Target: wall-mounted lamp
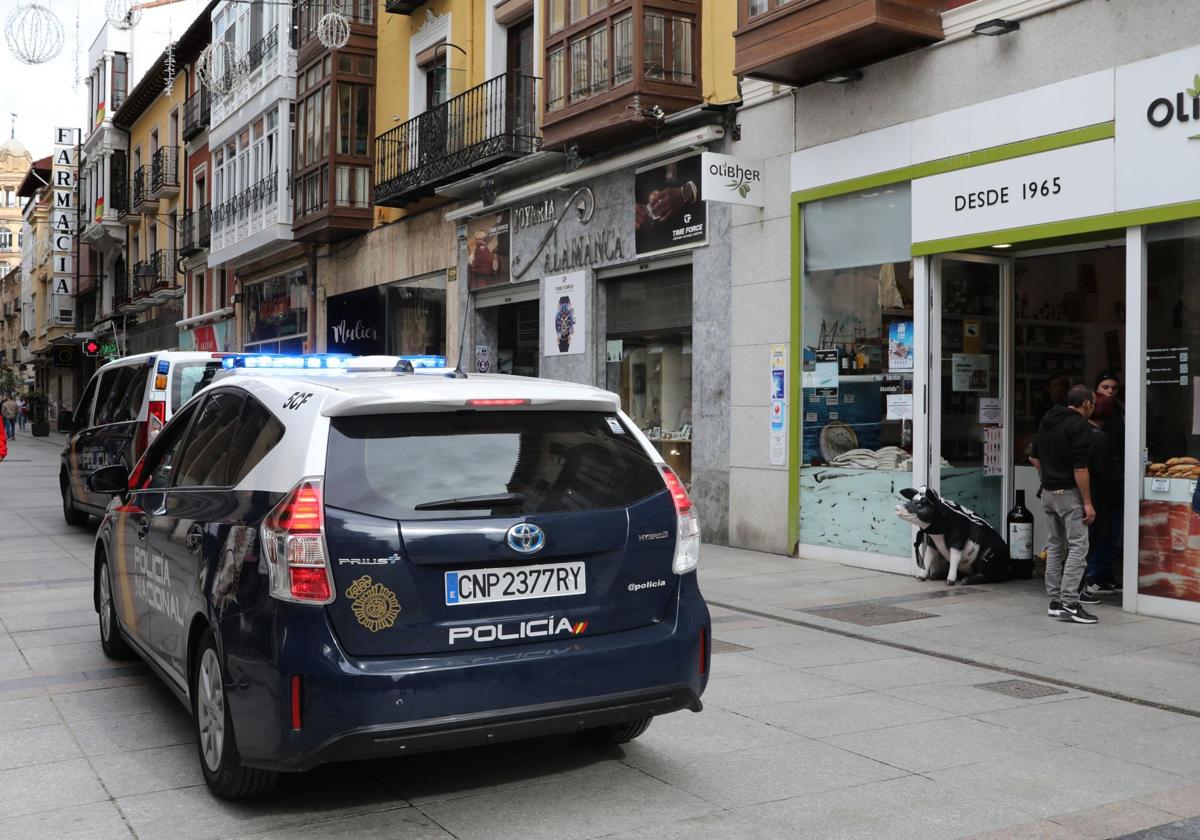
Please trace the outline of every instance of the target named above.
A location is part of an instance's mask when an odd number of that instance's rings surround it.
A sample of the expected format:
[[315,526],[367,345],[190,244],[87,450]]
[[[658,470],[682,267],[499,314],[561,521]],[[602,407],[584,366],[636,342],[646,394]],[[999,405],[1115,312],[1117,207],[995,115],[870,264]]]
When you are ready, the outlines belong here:
[[838,84],[861,80],[863,75],[860,70],[852,69],[831,72],[822,77],[822,81],[827,83]]
[[976,25],[973,29],[974,33],[979,35],[996,36],[1007,34],[1020,29],[1020,21],[1001,19],[994,19]]

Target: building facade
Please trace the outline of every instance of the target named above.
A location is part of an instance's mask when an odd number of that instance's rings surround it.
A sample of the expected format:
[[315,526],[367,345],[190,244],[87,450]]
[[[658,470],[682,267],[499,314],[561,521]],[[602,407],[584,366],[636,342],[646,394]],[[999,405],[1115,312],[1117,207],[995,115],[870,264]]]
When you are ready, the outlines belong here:
[[[20,185],[32,162],[28,150],[13,137],[0,146],[0,297],[3,320],[0,324],[0,365],[7,369],[16,371],[31,359],[28,348],[19,341],[24,328],[22,321],[22,293],[21,253],[24,242],[23,219],[19,191]],[[24,379],[24,371],[19,374]]]
[[[1190,347],[1199,327],[1190,316],[1197,255],[1200,182],[1173,176],[1200,166],[1200,146],[1190,139],[1200,108],[1193,77],[1200,60],[1192,39],[1171,24],[1189,4],[1166,0],[1131,7],[1097,2],[1006,4],[977,0],[924,19],[924,49],[895,39],[894,56],[864,53],[860,64],[823,65],[840,38],[806,18],[809,4],[774,4],[759,21],[744,8],[738,39],[739,66],[769,82],[742,113],[744,151],[764,159],[768,182],[778,184],[763,210],[741,215],[734,229],[734,281],[753,306],[734,306],[733,335],[746,343],[733,383],[754,408],[733,431],[746,493],[735,493],[732,542],[905,573],[913,571],[911,530],[891,514],[900,488],[927,485],[973,509],[1000,531],[1018,491],[1037,516],[1035,547],[1046,539],[1029,451],[1040,418],[1074,384],[1112,377],[1122,382],[1120,402],[1107,408],[1104,423],[1123,456],[1110,510],[1113,573],[1123,577],[1126,610],[1200,621],[1200,563],[1187,550],[1193,469],[1172,459],[1192,457]],[[770,427],[760,416],[770,402],[742,385],[770,367],[771,345],[785,345],[787,462],[768,464]],[[786,25],[798,34],[786,47],[745,39]],[[801,85],[786,97],[773,97],[770,82]],[[1087,31],[1087,49],[1063,50]],[[930,78],[957,79],[956,85],[929,85]],[[838,56],[856,56],[849,41]]]

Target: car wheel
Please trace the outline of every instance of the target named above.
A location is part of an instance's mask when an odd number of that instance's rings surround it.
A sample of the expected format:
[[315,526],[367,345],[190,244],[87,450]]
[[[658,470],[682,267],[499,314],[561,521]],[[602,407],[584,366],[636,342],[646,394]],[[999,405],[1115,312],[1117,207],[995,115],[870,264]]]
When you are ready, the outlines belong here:
[[64,479],[60,481],[64,519],[67,524],[73,526],[78,526],[87,524],[89,518],[89,514],[76,508],[74,502],[73,495],[68,481]]
[[580,737],[584,742],[596,746],[612,746],[626,743],[642,735],[648,728],[652,720],[652,715],[647,717],[631,721],[584,730],[580,733]]
[[127,659],[132,656],[132,652],[122,635],[118,624],[112,592],[111,578],[107,563],[102,560],[99,572],[99,623],[102,648],[106,656],[113,659]]
[[221,664],[212,629],[206,631],[200,645],[192,677],[192,706],[201,766],[206,783],[214,794],[223,799],[234,800],[262,794],[274,787],[278,779],[278,773],[244,766],[237,751],[231,719],[224,686]]

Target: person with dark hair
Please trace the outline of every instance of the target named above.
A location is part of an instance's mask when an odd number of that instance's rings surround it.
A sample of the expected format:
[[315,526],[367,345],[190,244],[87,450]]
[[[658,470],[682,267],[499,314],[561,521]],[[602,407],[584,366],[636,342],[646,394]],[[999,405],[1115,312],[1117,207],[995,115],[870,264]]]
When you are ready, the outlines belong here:
[[1120,384],[1117,373],[1105,371],[1096,376],[1095,409],[1089,421],[1096,436],[1093,457],[1090,463],[1093,497],[1098,517],[1089,530],[1089,549],[1085,587],[1091,594],[1120,592],[1122,587],[1114,576],[1114,560],[1121,544],[1123,505],[1124,422],[1123,407],[1118,398]]
[[1046,590],[1049,600],[1048,615],[1080,624],[1096,624],[1098,619],[1082,608],[1079,595],[1085,569],[1089,541],[1087,528],[1097,519],[1092,499],[1089,463],[1093,442],[1091,428],[1087,421],[1094,409],[1094,393],[1086,385],[1075,385],[1066,393],[1066,406],[1055,406],[1043,418],[1030,460],[1039,472],[1042,485],[1042,501],[1049,531],[1045,579]]

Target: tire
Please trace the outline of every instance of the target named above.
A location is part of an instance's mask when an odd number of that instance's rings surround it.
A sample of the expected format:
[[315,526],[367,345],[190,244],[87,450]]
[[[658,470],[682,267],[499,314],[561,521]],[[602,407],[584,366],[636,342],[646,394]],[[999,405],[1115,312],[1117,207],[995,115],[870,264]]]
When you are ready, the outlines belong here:
[[99,573],[99,625],[102,650],[108,658],[122,660],[132,658],[132,651],[121,634],[116,614],[114,601],[112,597],[112,583],[107,561],[101,557]]
[[82,511],[75,507],[73,496],[69,483],[66,479],[61,479],[60,486],[64,518],[67,524],[73,526],[77,526],[86,525],[90,517],[86,512]]
[[613,746],[627,743],[643,734],[650,727],[652,716],[617,724],[610,725],[584,730],[579,735],[580,739],[589,745],[598,746]]
[[213,634],[210,628],[204,632],[192,671],[191,687],[193,720],[196,732],[200,764],[206,782],[213,794],[222,799],[236,800],[263,794],[272,789],[278,781],[278,773],[244,766],[237,751],[223,680],[223,670]]

